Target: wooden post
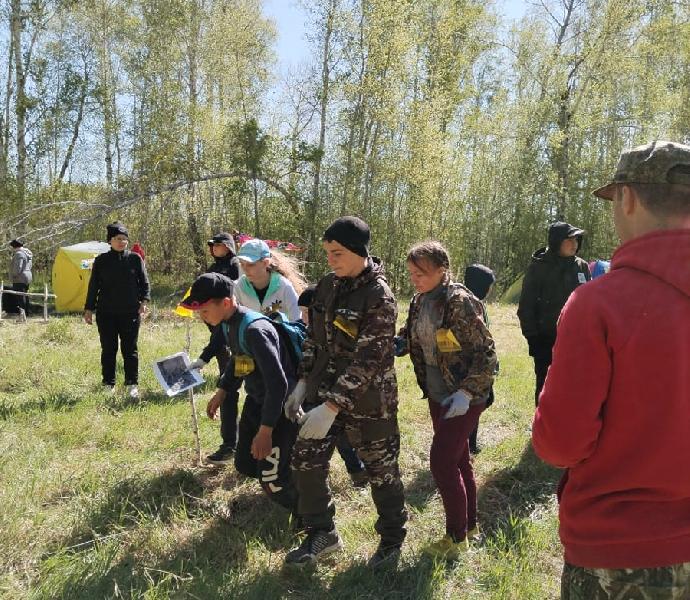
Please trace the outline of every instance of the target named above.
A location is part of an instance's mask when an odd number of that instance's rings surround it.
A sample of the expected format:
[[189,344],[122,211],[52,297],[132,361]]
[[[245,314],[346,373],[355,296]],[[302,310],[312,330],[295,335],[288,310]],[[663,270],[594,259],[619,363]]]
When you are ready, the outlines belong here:
[[47,283],[44,283],[44,292],[43,313],[43,318],[44,322],[48,322],[48,288]]
[[[199,431],[198,424],[198,419],[194,394],[194,389],[190,388],[188,391],[188,395],[191,406],[192,414],[192,427],[195,440],[197,463],[199,467],[203,465],[202,461]],[[185,352],[189,355],[191,348],[191,319],[186,317],[186,341]]]

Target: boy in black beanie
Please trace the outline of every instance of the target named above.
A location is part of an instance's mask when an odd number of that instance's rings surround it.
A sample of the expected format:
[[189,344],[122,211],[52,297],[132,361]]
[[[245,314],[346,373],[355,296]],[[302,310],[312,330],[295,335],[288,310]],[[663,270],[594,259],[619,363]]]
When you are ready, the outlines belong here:
[[139,255],[128,250],[128,230],[120,221],[107,225],[107,240],[111,246],[111,250],[96,257],[93,264],[84,311],[84,319],[87,324],[92,324],[95,311],[101,346],[102,383],[110,393],[114,390],[116,358],[118,347],[118,338],[124,362],[125,379],[128,395],[135,400],[139,398],[138,383],[138,353],[137,342],[141,318],[147,309],[147,304],[150,300],[150,284],[144,263]]
[[334,522],[335,510],[327,480],[329,464],[339,436],[344,432],[365,466],[378,516],[376,530],[380,536],[379,548],[368,561],[370,568],[397,562],[405,535],[406,513],[403,488],[398,463],[400,439],[397,418],[397,385],[394,364],[394,343],[397,303],[385,279],[381,260],[369,255],[369,226],[359,218],[348,216],[336,220],[325,231],[322,244],[332,271],[318,282],[314,296],[310,323],[299,374],[300,379],[285,405],[286,417],[299,420],[301,426],[292,454],[292,468],[299,497],[298,512],[308,534],[300,545],[286,555],[286,565],[305,565],[343,547]]

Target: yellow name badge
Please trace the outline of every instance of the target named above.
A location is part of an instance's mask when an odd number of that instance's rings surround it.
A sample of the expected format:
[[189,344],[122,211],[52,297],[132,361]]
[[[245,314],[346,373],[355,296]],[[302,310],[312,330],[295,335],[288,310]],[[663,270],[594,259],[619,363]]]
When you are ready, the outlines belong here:
[[454,334],[450,329],[437,329],[436,336],[437,346],[440,352],[445,353],[461,351],[461,346]]
[[340,315],[337,315],[334,320],[333,323],[336,328],[340,330],[348,336],[354,339],[357,337],[358,332],[358,328],[356,324],[348,320],[344,317]]
[[253,358],[249,356],[245,355],[234,355],[234,375],[237,377],[244,377],[253,372],[255,368],[255,364]]

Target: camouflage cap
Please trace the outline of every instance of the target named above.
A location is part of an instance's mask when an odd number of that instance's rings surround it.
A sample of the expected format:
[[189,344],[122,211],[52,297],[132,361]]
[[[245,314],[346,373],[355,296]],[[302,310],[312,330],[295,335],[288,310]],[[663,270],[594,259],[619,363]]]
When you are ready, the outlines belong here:
[[593,191],[594,195],[609,200],[613,199],[616,185],[627,183],[652,184],[683,184],[690,185],[690,146],[674,142],[662,141],[656,141],[627,150],[621,153],[612,182]]

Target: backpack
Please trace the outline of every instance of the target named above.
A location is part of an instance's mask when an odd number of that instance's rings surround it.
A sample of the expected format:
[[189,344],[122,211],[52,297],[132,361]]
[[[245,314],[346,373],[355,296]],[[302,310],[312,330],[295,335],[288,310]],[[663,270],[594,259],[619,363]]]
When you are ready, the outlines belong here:
[[265,315],[255,311],[248,311],[244,315],[238,329],[238,338],[240,350],[242,354],[251,355],[246,342],[246,330],[249,325],[257,320],[264,319],[270,322],[276,330],[282,343],[285,347],[296,370],[303,357],[302,347],[307,335],[307,329],[305,323],[301,321],[289,321],[284,313],[278,312],[274,312],[269,315]]

